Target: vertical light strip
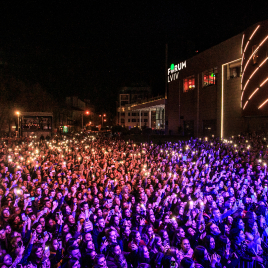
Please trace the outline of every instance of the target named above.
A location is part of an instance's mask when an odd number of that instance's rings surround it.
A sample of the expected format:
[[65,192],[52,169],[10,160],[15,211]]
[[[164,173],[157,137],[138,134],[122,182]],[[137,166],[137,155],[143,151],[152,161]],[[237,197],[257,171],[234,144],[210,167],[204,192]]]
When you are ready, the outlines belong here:
[[267,99],[257,108],[259,109],[265,104],[268,102],[268,99]]
[[241,48],[241,56],[243,52],[243,46],[245,34],[244,33],[242,37]]
[[235,60],[234,60],[224,64],[222,64],[222,81],[221,98],[221,131],[220,129],[221,138],[223,138],[224,132],[224,66],[225,66],[234,62],[236,62],[242,59],[240,58]]
[[[241,58],[242,56],[241,65],[240,71],[241,75],[242,73],[243,67],[242,69],[243,64],[243,60],[244,56],[243,49],[244,42],[245,34],[243,34],[241,45]],[[241,91],[243,89],[242,86],[242,79],[240,79],[241,81]]]
[[224,66],[225,66],[223,63],[222,68],[222,83],[221,98],[221,138],[223,138],[223,122],[224,118],[223,114],[224,110],[223,106],[224,102],[223,97],[224,99]]

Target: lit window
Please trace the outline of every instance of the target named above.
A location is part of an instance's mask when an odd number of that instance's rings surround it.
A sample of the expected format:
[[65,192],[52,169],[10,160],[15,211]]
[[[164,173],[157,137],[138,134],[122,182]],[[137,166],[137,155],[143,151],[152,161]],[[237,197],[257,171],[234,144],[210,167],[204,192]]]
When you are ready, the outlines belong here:
[[217,68],[212,68],[203,72],[203,87],[206,87],[207,86],[216,84],[217,72]]
[[240,68],[241,70],[240,66],[241,68],[241,62],[239,61],[232,63],[228,65],[227,66],[227,80],[228,80],[232,78],[237,78],[238,76],[238,79],[241,75]]
[[188,92],[189,90],[193,90],[195,87],[195,79],[194,75],[191,76],[184,79],[183,80],[183,92]]

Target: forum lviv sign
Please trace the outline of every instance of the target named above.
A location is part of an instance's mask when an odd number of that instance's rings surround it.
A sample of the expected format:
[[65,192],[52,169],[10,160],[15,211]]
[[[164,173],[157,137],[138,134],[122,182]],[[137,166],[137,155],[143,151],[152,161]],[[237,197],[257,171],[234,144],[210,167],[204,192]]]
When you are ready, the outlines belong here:
[[182,62],[177,64],[178,65],[171,64],[170,68],[168,68],[168,83],[178,79],[179,75],[179,71],[185,68],[186,68],[186,61]]

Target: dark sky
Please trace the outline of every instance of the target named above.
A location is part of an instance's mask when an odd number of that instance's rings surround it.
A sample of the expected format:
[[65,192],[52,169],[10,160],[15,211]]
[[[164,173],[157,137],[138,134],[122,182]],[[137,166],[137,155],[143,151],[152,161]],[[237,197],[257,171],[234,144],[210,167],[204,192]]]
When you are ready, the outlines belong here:
[[0,46],[13,69],[22,79],[40,82],[46,89],[57,97],[73,94],[89,98],[100,108],[107,105],[113,107],[116,99],[116,90],[119,86],[144,83],[152,86],[154,95],[164,94],[165,43],[169,44],[169,62],[185,59],[197,51],[201,51],[229,38],[255,23],[268,18],[268,1],[254,1],[248,3],[244,1],[145,1],[141,2],[133,1],[48,1],[7,1],[1,5],[0,28]]

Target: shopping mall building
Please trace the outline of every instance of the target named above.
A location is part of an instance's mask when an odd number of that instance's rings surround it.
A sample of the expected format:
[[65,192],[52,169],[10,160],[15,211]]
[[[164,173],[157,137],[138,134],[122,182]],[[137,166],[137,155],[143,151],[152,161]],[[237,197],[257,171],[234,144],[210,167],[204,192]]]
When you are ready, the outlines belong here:
[[227,40],[185,61],[172,63],[167,70],[167,81],[165,117],[166,134],[179,134],[199,136],[214,135],[221,137],[228,137],[246,131],[265,131],[268,127],[268,21],[264,21],[251,26],[242,33]]

